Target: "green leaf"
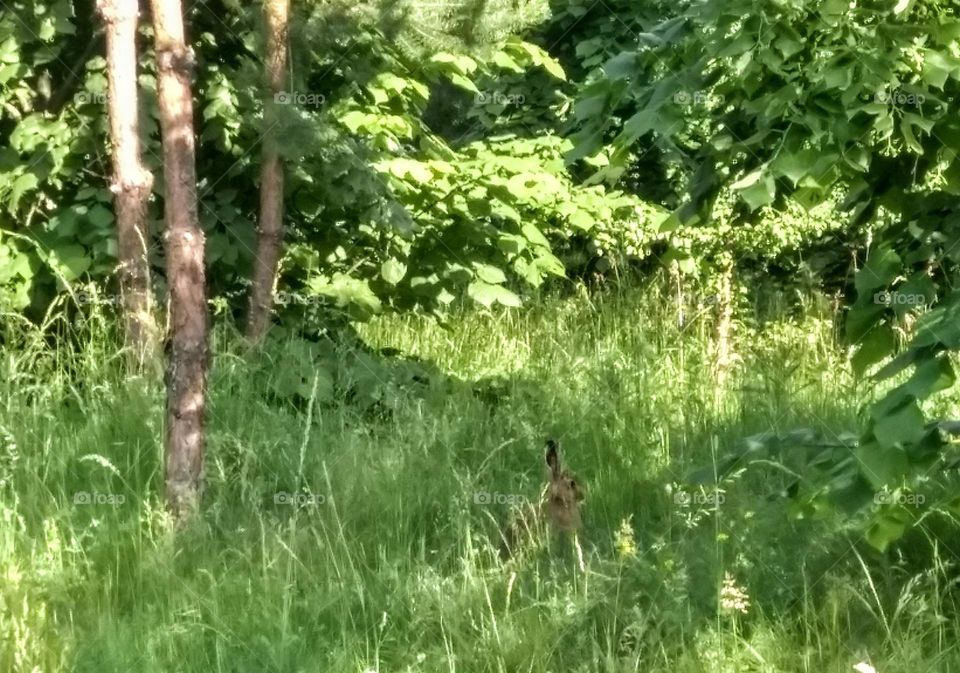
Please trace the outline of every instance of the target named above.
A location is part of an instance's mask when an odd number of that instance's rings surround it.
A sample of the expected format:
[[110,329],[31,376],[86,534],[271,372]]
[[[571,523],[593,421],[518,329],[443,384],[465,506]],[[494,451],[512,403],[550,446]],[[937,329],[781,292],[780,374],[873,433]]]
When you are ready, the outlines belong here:
[[901,447],[884,446],[871,442],[855,449],[854,454],[858,461],[860,472],[876,491],[886,486],[898,484],[908,472],[909,462],[906,454]]
[[433,179],[434,175],[428,164],[411,159],[403,158],[396,158],[382,164],[390,174],[401,179],[409,179],[417,183],[428,183]]
[[814,165],[817,157],[817,152],[811,148],[794,153],[786,152],[781,152],[771,164],[771,170],[777,175],[785,177],[794,185],[798,184],[801,179],[806,176]]
[[890,544],[902,538],[907,528],[909,520],[898,514],[888,513],[883,513],[872,521],[865,534],[868,543],[882,553],[886,551]]
[[955,311],[948,311],[942,306],[938,306],[929,312],[922,315],[916,324],[914,335],[911,345],[911,349],[927,346],[942,346],[954,350],[960,348],[960,318]]
[[851,359],[851,366],[857,376],[862,376],[868,367],[881,361],[892,352],[896,344],[895,336],[891,327],[886,324],[881,324],[869,332],[862,340],[857,351]]
[[451,73],[449,76],[452,83],[461,88],[476,94],[480,93],[479,89],[473,81],[466,77],[457,73]]
[[30,263],[30,256],[26,253],[22,252],[14,247],[0,243],[0,285],[8,283],[16,277],[26,280],[30,280],[34,274],[33,270]]
[[945,354],[941,353],[936,356],[920,361],[917,365],[912,376],[904,385],[904,389],[918,399],[925,399],[935,393],[952,387],[956,380],[956,376],[949,359]]
[[611,79],[620,79],[632,76],[636,73],[637,52],[626,51],[621,53],[607,61],[603,66],[603,70],[606,76]]
[[918,154],[923,154],[923,147],[914,134],[913,127],[916,126],[922,129],[928,133],[932,127],[934,122],[932,121],[911,113],[904,113],[900,125],[902,135],[907,146],[914,152]]
[[523,69],[511,55],[503,51],[498,51],[493,54],[492,59],[493,63],[503,69],[516,73],[522,73]]
[[786,60],[802,50],[804,45],[801,36],[797,35],[796,32],[791,30],[793,34],[784,34],[780,35],[774,40],[773,44],[781,53]]
[[56,262],[60,272],[67,281],[73,281],[80,277],[91,266],[92,260],[87,256],[83,247],[78,245],[66,245],[51,249],[53,261]]
[[888,286],[900,271],[902,266],[902,262],[898,254],[886,246],[878,246],[871,251],[865,265],[857,274],[855,278],[855,286],[859,296],[865,295],[878,288]]
[[[331,401],[334,397],[334,381],[333,376],[327,365],[311,360],[305,351],[294,349],[294,353],[303,354],[304,359],[298,360],[291,356],[285,359],[286,366],[277,367],[272,370],[277,374],[271,381],[270,386],[275,394],[284,398],[301,398],[308,401],[313,395],[319,401]],[[309,368],[304,368],[304,361],[310,363]]]
[[919,357],[929,355],[926,349],[919,349],[911,348],[896,356],[875,374],[875,380],[883,380],[894,376],[913,364]]
[[29,172],[21,175],[14,181],[11,191],[9,202],[9,209],[11,213],[16,213],[19,206],[19,202],[25,193],[35,190],[38,186],[39,182],[37,176],[33,173]]
[[[888,448],[898,444],[906,444],[918,441],[924,435],[924,417],[916,401],[911,398],[905,403],[886,414],[880,414],[878,418],[874,418],[873,434],[878,444]],[[873,410],[876,416],[876,409]]]
[[501,269],[488,264],[476,263],[476,261],[473,265],[478,278],[487,283],[494,284],[499,284],[506,281],[506,277],[504,273]]
[[397,285],[403,278],[406,274],[407,268],[404,264],[394,258],[391,258],[382,263],[380,273],[382,278],[388,283],[392,285]]
[[509,255],[519,255],[527,246],[527,240],[521,236],[513,234],[501,234],[498,238],[497,242],[498,248]]
[[828,68],[819,74],[819,78],[825,86],[834,89],[846,89],[852,83],[853,69],[848,62],[837,67]]
[[559,62],[555,59],[549,57],[542,60],[541,65],[547,72],[557,79],[562,81],[566,81],[566,74]]
[[370,115],[360,110],[352,110],[340,116],[337,120],[341,123],[353,133],[357,133],[361,126],[365,125]]
[[580,209],[578,209],[569,215],[568,220],[572,226],[583,231],[588,231],[594,228],[595,224],[595,217],[590,213]]
[[560,259],[549,252],[544,251],[534,260],[532,266],[538,270],[550,275],[561,277],[565,275],[566,271],[564,266]]
[[549,241],[543,234],[540,229],[530,222],[527,222],[522,225],[521,230],[524,236],[531,244],[548,248],[550,247]]
[[511,205],[499,200],[497,200],[491,204],[491,213],[492,213],[508,221],[519,222],[523,219],[518,211]]
[[20,49],[18,41],[15,37],[10,37],[0,43],[0,63],[5,63],[18,64],[20,61],[19,49]]
[[335,273],[332,278],[317,276],[308,281],[308,287],[315,293],[333,298],[338,306],[353,308],[358,311],[357,315],[358,319],[364,319],[373,314],[379,313],[382,307],[380,300],[370,288],[367,281],[350,277],[341,273]]
[[773,202],[776,192],[775,178],[763,167],[756,170],[734,183],[731,188],[739,191],[740,196],[750,209],[754,211]]
[[112,212],[98,203],[89,209],[86,216],[88,221],[96,228],[103,229],[110,227],[113,223],[115,218]]
[[455,54],[447,52],[440,52],[433,55],[428,61],[429,64],[438,67],[441,71],[457,73],[461,75],[466,75],[474,72],[477,68],[477,62],[468,56],[461,54]]
[[579,99],[574,105],[574,114],[575,118],[582,121],[595,118],[603,112],[609,98],[607,93],[605,92],[600,94]]
[[531,286],[538,287],[543,281],[544,276],[541,270],[533,264],[529,263],[525,257],[517,256],[513,262],[513,272]]
[[900,14],[909,9],[913,4],[915,0],[897,0],[896,4],[893,9],[894,14]]
[[849,8],[849,4],[848,0],[824,0],[820,10],[823,17],[829,25],[835,25],[837,17],[845,13]]
[[630,145],[657,127],[660,115],[658,109],[649,107],[641,110],[630,117],[624,125],[620,134],[617,138],[617,142],[626,145]]
[[948,78],[960,76],[960,60],[946,51],[923,49],[923,67],[921,77],[929,86],[942,90]]
[[468,286],[467,293],[470,297],[482,305],[488,307],[495,303],[510,307],[517,307],[521,306],[521,302],[518,296],[501,285],[490,284],[480,280],[476,280]]

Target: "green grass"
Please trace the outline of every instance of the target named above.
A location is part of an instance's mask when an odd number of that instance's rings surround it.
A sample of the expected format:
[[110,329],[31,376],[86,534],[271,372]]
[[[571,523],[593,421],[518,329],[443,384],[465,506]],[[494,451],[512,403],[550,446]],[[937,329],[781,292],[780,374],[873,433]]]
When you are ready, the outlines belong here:
[[[872,553],[840,519],[796,520],[786,501],[769,495],[784,485],[743,473],[725,486],[722,503],[683,503],[675,486],[689,468],[709,464],[739,437],[805,425],[830,433],[857,428],[857,411],[868,392],[853,381],[833,332],[833,316],[810,307],[793,319],[768,319],[744,306],[734,343],[738,359],[734,374],[719,389],[711,364],[711,315],[690,309],[680,325],[676,306],[653,290],[549,299],[524,312],[462,314],[445,327],[413,317],[387,317],[359,328],[370,346],[399,348],[407,359],[363,372],[365,397],[329,402],[277,395],[272,384],[298,363],[281,344],[251,358],[223,328],[217,332],[211,385],[205,514],[195,527],[174,536],[162,506],[162,388],[159,382],[125,377],[102,315],[78,328],[61,317],[46,328],[60,346],[52,347],[32,328],[8,322],[0,379],[0,670],[15,672],[426,671],[663,671],[849,671],[866,660],[882,673],[959,670],[949,549],[909,574],[894,556]],[[498,530],[510,508],[476,499],[536,498],[543,479],[541,446],[546,436],[560,438],[566,462],[588,487],[582,539],[588,571],[580,573],[569,548],[559,541],[503,564],[496,553]],[[720,595],[726,574],[750,596],[746,614],[723,610]],[[298,507],[276,502],[279,492],[314,498]],[[320,378],[301,362],[308,391],[315,392]]]

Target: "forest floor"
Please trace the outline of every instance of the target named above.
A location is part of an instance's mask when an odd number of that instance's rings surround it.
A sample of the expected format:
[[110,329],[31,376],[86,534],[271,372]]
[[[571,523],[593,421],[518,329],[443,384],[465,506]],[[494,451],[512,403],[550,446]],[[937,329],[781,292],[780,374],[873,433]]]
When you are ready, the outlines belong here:
[[[802,519],[782,492],[791,484],[785,473],[736,469],[719,490],[683,488],[686,472],[716,463],[740,438],[807,427],[831,437],[854,431],[870,387],[853,379],[827,302],[781,312],[741,307],[734,327],[732,370],[720,381],[713,365],[711,307],[680,312],[671,299],[651,290],[603,296],[554,297],[521,311],[458,314],[445,325],[410,316],[384,317],[357,328],[371,348],[359,353],[290,337],[251,357],[225,328],[215,333],[203,517],[175,536],[162,506],[163,389],[161,381],[125,376],[102,315],[50,328],[71,336],[55,348],[32,328],[8,327],[0,369],[0,670],[14,673],[447,672],[869,672],[958,671],[956,556],[942,544],[923,563],[869,548],[854,523],[835,514]],[[506,562],[499,556],[500,533],[516,504],[537,499],[544,481],[543,446],[547,437],[559,440],[565,464],[584,484],[581,570],[568,538],[528,544]],[[384,363],[375,350],[387,346],[403,354]]]

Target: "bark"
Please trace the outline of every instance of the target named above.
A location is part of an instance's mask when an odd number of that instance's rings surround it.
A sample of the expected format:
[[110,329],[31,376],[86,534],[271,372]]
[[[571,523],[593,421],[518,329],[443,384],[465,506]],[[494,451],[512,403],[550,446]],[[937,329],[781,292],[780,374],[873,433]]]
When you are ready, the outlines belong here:
[[199,507],[204,477],[204,421],[208,360],[208,326],[204,266],[204,236],[198,222],[191,80],[193,56],[184,39],[183,18],[180,0],[151,0],[155,36],[158,77],[158,99],[162,134],[165,184],[165,240],[169,314],[166,437],[166,488],[168,504],[177,521],[189,520]]
[[98,9],[106,27],[106,53],[109,88],[108,109],[112,147],[113,181],[110,188],[114,195],[118,234],[120,288],[123,301],[123,312],[126,344],[130,350],[134,367],[139,370],[158,354],[155,312],[150,281],[148,253],[149,247],[149,233],[146,221],[147,206],[153,183],[153,176],[142,164],[139,131],[136,39],[138,13],[137,0],[99,0]]
[[266,70],[267,84],[264,119],[265,126],[261,172],[260,199],[260,211],[247,329],[248,339],[258,342],[269,328],[273,306],[273,297],[282,242],[283,232],[282,228],[284,175],[282,162],[271,136],[277,123],[275,112],[275,95],[283,90],[286,65],[289,0],[265,0],[265,12],[267,36]]

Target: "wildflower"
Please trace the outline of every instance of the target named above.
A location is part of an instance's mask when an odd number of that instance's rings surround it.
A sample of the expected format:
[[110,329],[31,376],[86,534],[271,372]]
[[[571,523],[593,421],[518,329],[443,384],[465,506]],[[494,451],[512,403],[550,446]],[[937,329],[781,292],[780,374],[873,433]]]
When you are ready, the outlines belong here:
[[635,537],[631,522],[631,517],[622,520],[619,528],[615,534],[615,548],[618,558],[623,559],[629,558],[636,555],[637,549]]
[[724,612],[745,614],[749,611],[750,603],[749,596],[744,588],[737,585],[736,581],[730,573],[726,572],[724,577],[723,584],[720,593],[720,607]]

